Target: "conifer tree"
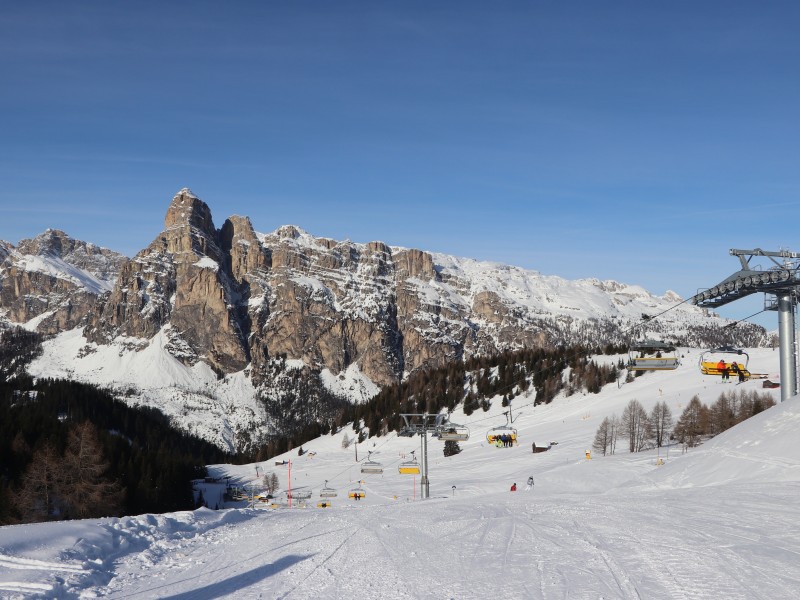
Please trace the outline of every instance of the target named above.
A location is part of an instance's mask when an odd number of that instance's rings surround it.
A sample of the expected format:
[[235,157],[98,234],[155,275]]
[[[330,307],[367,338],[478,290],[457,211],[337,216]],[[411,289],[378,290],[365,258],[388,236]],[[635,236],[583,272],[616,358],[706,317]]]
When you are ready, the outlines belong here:
[[103,459],[103,451],[98,439],[96,428],[88,420],[70,430],[68,443],[63,462],[62,489],[65,507],[68,518],[82,518],[113,515],[118,510],[120,487],[117,483],[106,479],[105,474],[109,467],[108,463]]
[[446,440],[444,446],[444,456],[447,457],[455,455],[461,452],[461,449],[457,441],[453,440]]

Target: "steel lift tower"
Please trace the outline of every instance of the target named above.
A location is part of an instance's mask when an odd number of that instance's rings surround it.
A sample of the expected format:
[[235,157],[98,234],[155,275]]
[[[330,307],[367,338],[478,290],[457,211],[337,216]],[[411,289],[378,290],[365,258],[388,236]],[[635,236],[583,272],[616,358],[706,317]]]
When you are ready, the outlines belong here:
[[421,437],[421,443],[422,447],[421,458],[421,499],[428,499],[430,493],[428,471],[428,452],[427,437],[428,433],[439,435],[447,429],[447,422],[446,415],[440,414],[418,413],[402,413],[399,415],[403,418],[405,425],[398,433],[399,437],[412,437],[418,433]]
[[[779,320],[779,327],[781,402],[797,394],[798,385],[797,376],[797,352],[795,336],[795,315],[800,285],[800,254],[787,251],[770,252],[758,249],[746,250],[731,249],[730,254],[739,258],[742,268],[717,285],[698,293],[690,299],[691,303],[701,307],[716,308],[758,292],[765,292],[765,310],[778,310]],[[756,256],[767,258],[774,264],[765,270],[752,268],[750,261]]]

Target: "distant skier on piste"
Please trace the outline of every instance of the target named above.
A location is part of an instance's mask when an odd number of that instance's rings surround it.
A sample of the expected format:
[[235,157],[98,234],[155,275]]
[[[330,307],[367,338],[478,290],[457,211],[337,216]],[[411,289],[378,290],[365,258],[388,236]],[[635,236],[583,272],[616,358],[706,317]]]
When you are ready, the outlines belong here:
[[533,489],[534,484],[534,480],[532,476],[530,476],[527,481],[525,491],[529,491]]

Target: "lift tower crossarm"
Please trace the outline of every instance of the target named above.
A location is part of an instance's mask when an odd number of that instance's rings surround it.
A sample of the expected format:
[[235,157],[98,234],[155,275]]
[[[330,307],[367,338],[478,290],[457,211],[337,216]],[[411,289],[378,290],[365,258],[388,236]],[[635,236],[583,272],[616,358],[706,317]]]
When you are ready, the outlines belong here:
[[[715,286],[702,290],[689,299],[691,303],[706,308],[716,308],[758,292],[769,293],[779,295],[789,290],[794,291],[800,284],[800,277],[798,277],[798,265],[791,262],[800,258],[800,254],[783,250],[775,252],[765,251],[759,248],[751,250],[730,249],[730,254],[739,258],[742,269],[734,273]],[[751,259],[756,256],[762,256],[768,258],[776,265],[767,270],[754,269],[750,264]],[[775,260],[775,257],[783,258],[782,262]]]
[[[749,261],[755,256],[761,256],[769,258],[776,266],[783,268],[787,265],[778,262],[772,257],[779,257],[787,260],[800,258],[800,253],[796,253],[784,250],[776,251],[765,251],[759,248],[751,250],[731,249],[730,254],[739,258],[743,270],[749,270]],[[746,255],[750,258],[745,259]]]
[[[715,286],[700,291],[689,299],[691,303],[704,308],[715,308],[758,292],[774,295],[776,299],[775,306],[779,314],[779,328],[781,398],[784,402],[797,393],[797,354],[795,344],[795,309],[800,288],[800,253],[783,250],[772,252],[757,248],[751,250],[731,249],[730,254],[739,258],[741,269]],[[767,257],[775,265],[766,270],[756,269],[750,266],[750,261],[756,256]]]

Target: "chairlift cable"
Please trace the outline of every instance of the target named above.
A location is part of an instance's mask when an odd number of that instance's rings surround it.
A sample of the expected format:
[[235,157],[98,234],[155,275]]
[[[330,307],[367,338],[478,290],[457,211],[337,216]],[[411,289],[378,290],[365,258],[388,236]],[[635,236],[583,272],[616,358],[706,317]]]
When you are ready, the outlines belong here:
[[740,323],[748,320],[753,317],[767,311],[763,309],[749,316],[725,325],[721,328],[724,329],[732,328]]

